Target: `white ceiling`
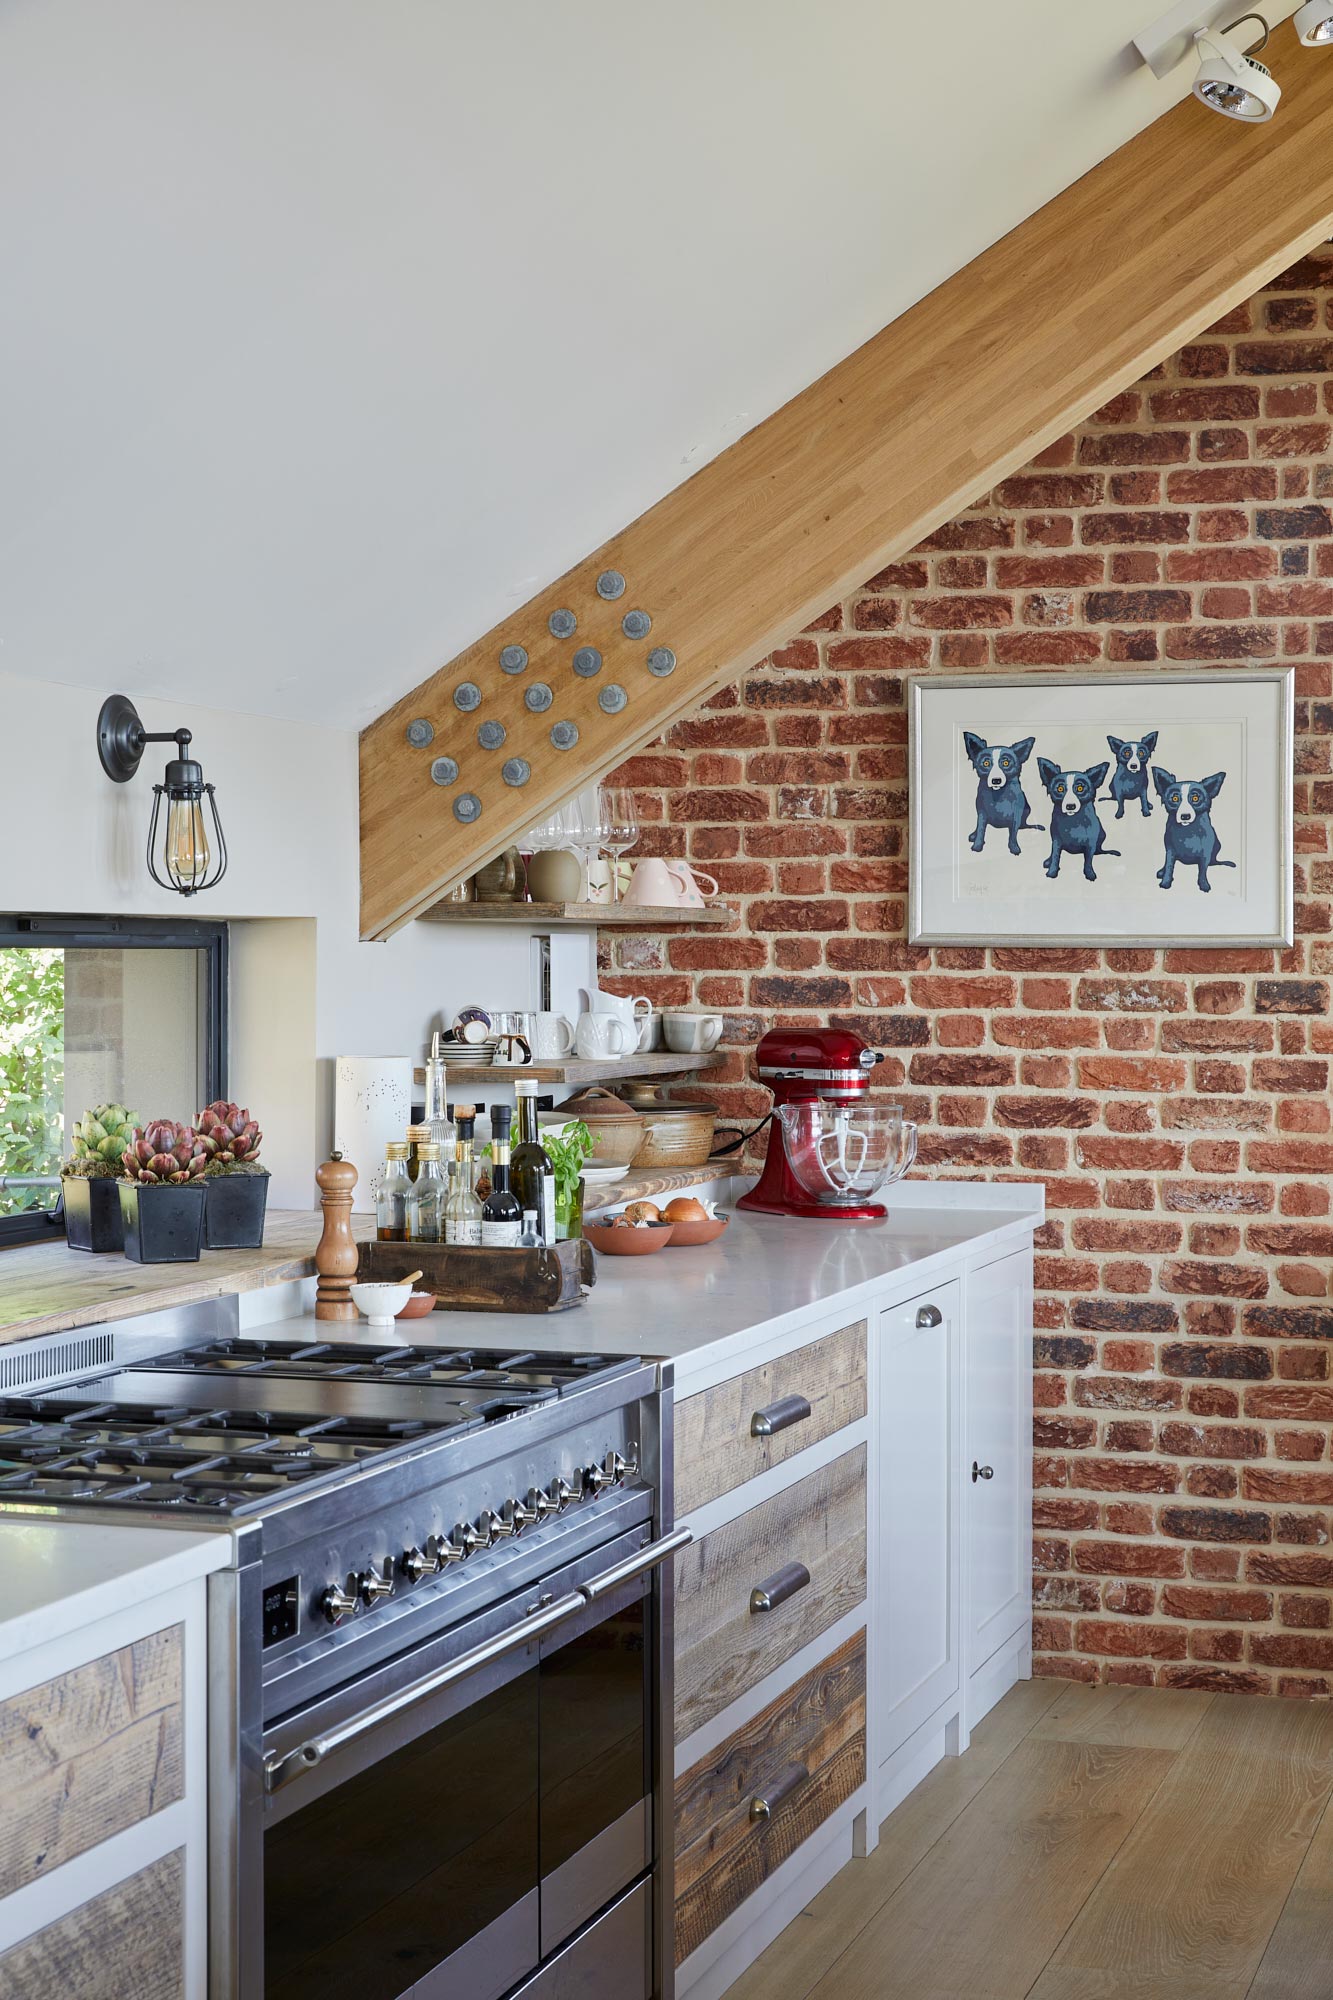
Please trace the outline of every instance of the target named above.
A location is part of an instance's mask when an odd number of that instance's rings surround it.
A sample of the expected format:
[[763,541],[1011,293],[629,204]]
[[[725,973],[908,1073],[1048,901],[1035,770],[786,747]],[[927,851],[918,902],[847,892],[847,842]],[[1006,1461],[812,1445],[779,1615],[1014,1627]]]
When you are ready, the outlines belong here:
[[658,0],[88,0],[0,0],[0,668],[39,678],[348,724],[363,723],[1164,110],[1189,88],[1188,65],[1161,84],[1125,54],[1155,0]]

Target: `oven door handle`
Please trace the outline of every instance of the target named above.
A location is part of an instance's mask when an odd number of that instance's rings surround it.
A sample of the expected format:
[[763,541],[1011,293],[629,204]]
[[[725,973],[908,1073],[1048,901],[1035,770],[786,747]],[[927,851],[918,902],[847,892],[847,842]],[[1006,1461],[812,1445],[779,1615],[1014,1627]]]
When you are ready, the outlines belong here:
[[264,1787],[270,1794],[319,1765],[327,1757],[417,1703],[557,1627],[620,1584],[655,1567],[692,1540],[692,1531],[684,1527],[673,1532],[502,1632],[337,1727],[286,1752],[270,1752],[264,1759]]

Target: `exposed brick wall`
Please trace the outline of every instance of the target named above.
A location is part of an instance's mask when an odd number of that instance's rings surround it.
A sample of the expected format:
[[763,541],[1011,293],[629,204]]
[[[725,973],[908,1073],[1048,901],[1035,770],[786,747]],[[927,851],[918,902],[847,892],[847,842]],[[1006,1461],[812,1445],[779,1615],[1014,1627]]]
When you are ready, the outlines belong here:
[[[1072,1678],[1324,1695],[1333,1692],[1333,1238],[1330,1134],[1333,650],[1333,248],[1305,261],[862,589],[623,769],[646,810],[642,851],[684,856],[713,871],[740,914],[735,934],[603,934],[608,984],[726,1011],[731,1055],[718,1092],[732,1112],[762,1113],[768,1096],[748,1079],[751,1044],[774,1021],[847,1023],[889,1054],[877,1086],[922,1124],[921,1163],[932,1176],[1043,1180],[1050,1212],[1036,1254],[1036,1670]],[[1296,663],[1296,945],[1291,951],[924,949],[907,946],[906,671]]]

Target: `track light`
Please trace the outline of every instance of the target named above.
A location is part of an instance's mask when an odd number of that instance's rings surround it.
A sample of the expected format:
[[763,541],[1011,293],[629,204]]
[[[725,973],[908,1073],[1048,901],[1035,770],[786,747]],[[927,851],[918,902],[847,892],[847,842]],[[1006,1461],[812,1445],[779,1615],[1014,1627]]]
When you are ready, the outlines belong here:
[[1301,44],[1311,47],[1333,45],[1333,0],[1306,0],[1298,9],[1292,19]]
[[[1220,31],[1200,30],[1193,39],[1201,62],[1192,93],[1212,109],[1229,118],[1257,124],[1271,119],[1281,96],[1281,89],[1265,66],[1224,39],[1247,21],[1257,21],[1264,32],[1256,47],[1265,48],[1270,32],[1265,18],[1257,14],[1244,14]],[[1326,10],[1333,16],[1333,3]]]

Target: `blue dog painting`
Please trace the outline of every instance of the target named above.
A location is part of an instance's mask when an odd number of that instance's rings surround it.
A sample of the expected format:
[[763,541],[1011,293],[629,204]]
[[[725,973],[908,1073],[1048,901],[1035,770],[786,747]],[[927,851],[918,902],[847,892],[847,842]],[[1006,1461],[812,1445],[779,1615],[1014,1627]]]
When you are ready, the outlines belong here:
[[1011,745],[991,745],[973,731],[964,730],[964,743],[968,757],[977,774],[976,825],[969,842],[973,852],[982,852],[988,828],[996,828],[1006,833],[1009,854],[1020,855],[1017,833],[1029,827],[1038,832],[1044,829],[1031,823],[1029,803],[1021,784],[1021,769],[1033,750],[1035,737],[1029,736]]
[[1058,877],[1061,860],[1066,852],[1081,856],[1084,879],[1098,880],[1092,864],[1094,856],[1103,852],[1118,856],[1119,851],[1105,847],[1105,832],[1095,810],[1094,801],[1098,789],[1104,781],[1110,765],[1105,761],[1086,770],[1064,769],[1048,758],[1038,757],[1038,768],[1044,785],[1051,799],[1051,851],[1044,870],[1050,879]]
[[1149,816],[1151,811],[1148,789],[1148,765],[1158,742],[1158,731],[1151,731],[1140,739],[1123,740],[1109,734],[1106,739],[1116,759],[1115,769],[1111,778],[1110,795],[1116,804],[1116,819],[1123,818],[1126,804],[1136,799],[1140,800],[1143,817]]
[[1153,777],[1166,813],[1164,866],[1156,874],[1162,888],[1171,889],[1177,864],[1197,868],[1197,886],[1202,893],[1211,893],[1208,872],[1211,867],[1236,868],[1236,862],[1220,860],[1220,840],[1211,820],[1211,808],[1226,778],[1222,771],[1200,780],[1180,780],[1162,768],[1154,765]]

